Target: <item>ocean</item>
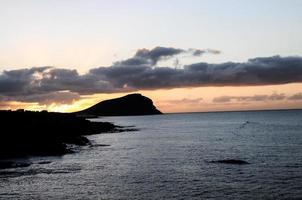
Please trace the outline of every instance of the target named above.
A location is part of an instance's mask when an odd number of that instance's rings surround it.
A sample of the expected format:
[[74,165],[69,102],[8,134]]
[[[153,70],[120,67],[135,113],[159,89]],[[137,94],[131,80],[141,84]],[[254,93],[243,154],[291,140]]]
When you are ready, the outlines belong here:
[[[302,110],[227,112],[171,114],[147,116],[107,117],[92,119],[94,121],[107,121],[139,130],[133,131],[88,136],[93,145],[78,148],[76,153],[66,155],[59,157],[42,157],[28,158],[33,164],[27,167],[0,170],[0,199],[166,199],[302,199]],[[242,165],[213,162],[226,159],[236,159],[250,163]]]

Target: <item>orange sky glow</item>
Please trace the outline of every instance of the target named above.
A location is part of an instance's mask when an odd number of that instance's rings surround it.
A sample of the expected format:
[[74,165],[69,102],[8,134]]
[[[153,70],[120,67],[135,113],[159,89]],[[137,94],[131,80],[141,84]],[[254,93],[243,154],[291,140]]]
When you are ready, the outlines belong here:
[[[302,108],[302,99],[292,100],[289,97],[302,91],[302,84],[286,84],[282,85],[262,86],[234,87],[207,87],[187,88],[154,90],[150,91],[146,90],[136,91],[152,99],[155,105],[164,113],[187,112],[197,112],[220,111],[249,110],[284,109],[298,109]],[[45,110],[59,112],[71,112],[81,110],[91,106],[103,100],[119,97],[128,94],[126,93],[115,93],[113,94],[98,94],[85,96],[81,96],[81,100],[76,100],[69,104],[61,104],[53,103],[46,105],[35,103],[13,102],[7,102],[4,104],[0,104],[1,109],[10,109],[15,110],[21,108],[31,110]],[[255,101],[251,100],[247,101],[238,101],[233,99],[228,102],[213,102],[213,99],[223,96],[242,97],[247,97],[257,95],[272,95],[274,94],[284,95],[285,97],[281,99],[267,99]]]

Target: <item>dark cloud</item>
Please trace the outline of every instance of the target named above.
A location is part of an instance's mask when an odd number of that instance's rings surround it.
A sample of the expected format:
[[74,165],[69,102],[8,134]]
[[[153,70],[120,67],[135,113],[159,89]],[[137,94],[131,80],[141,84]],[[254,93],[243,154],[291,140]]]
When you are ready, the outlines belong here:
[[205,53],[205,50],[201,50],[197,49],[198,50],[193,50],[193,55],[195,56],[199,56]]
[[10,97],[12,96],[0,96],[0,101],[3,102],[16,101],[32,103],[37,102],[41,105],[48,105],[53,103],[60,104],[69,104],[75,101],[80,99],[80,95],[77,93],[70,92],[66,91],[60,91],[58,92],[53,92],[41,94],[35,94],[27,95],[21,96],[23,95],[16,96]]
[[302,93],[297,93],[287,98],[289,100],[302,100]]
[[76,92],[80,94],[91,94],[99,92],[114,92],[118,90],[112,87],[112,84],[105,81],[103,77],[100,75],[97,76],[89,73],[80,76],[76,70],[65,69],[61,69],[50,67],[37,67],[29,69],[24,69],[8,71],[4,71],[0,76],[0,95],[9,96],[31,95],[34,94],[42,94],[50,92],[65,91],[69,91]]
[[200,56],[206,53],[213,54],[220,54],[221,52],[221,51],[213,49],[207,49],[203,50],[199,49],[192,49],[190,50],[194,53],[191,53],[195,56]]
[[156,47],[150,50],[148,49],[141,49],[137,50],[137,51],[133,57],[125,60],[114,63],[114,65],[120,66],[127,65],[125,66],[132,65],[138,66],[141,65],[147,65],[152,66],[157,64],[159,62],[158,61],[172,57],[181,53],[187,52],[185,50],[176,48],[168,47]]
[[114,63],[114,66],[130,66],[128,65],[135,66],[139,66],[143,65],[148,66],[152,66],[156,65],[159,61],[163,60],[168,59],[177,55],[186,53],[191,55],[194,56],[200,56],[207,53],[210,54],[220,54],[220,50],[208,49],[203,50],[199,49],[191,49],[187,50],[178,48],[168,47],[156,47],[150,50],[148,49],[141,49],[137,50],[137,51],[133,57],[125,60],[119,61]]
[[49,67],[36,67],[29,69],[13,70],[9,71],[5,70],[1,75],[0,73],[0,94],[15,95],[13,94],[19,95],[22,93],[28,93],[28,87],[32,87],[35,83],[36,77],[37,79],[37,74],[39,74],[49,69]]
[[103,75],[104,80],[112,84],[114,88],[143,89],[173,88],[182,87],[211,86],[236,86],[269,85],[302,82],[302,57],[287,57],[273,56],[275,57],[257,58],[251,59],[244,63],[237,63],[231,62],[219,64],[198,63],[185,66],[181,69],[177,69],[169,67],[133,66],[124,66],[102,67],[91,70],[89,73],[98,76]]
[[286,98],[285,94],[281,93],[282,94],[274,93],[270,95],[262,95],[244,96],[222,96],[214,98],[213,101],[215,103],[228,103],[234,101],[239,102],[243,102],[260,101],[276,101],[283,100]]
[[152,65],[158,64],[157,63],[158,61],[162,59],[171,57],[178,54],[185,52],[186,51],[182,49],[178,49],[170,47],[155,47],[155,48],[151,50],[145,49],[141,49],[136,52],[135,57],[142,58],[144,58],[150,60]]
[[[212,86],[239,86],[262,85],[269,85],[291,83],[298,83],[302,82],[302,57],[283,57],[277,56],[251,59],[246,62],[241,63],[229,62],[220,64],[198,63],[187,65],[181,68],[165,67],[157,67],[156,63],[160,60],[183,53],[190,52],[192,56],[196,50],[186,50],[173,48],[159,47],[150,50],[144,49],[138,50],[134,56],[130,59],[118,62],[109,67],[102,67],[94,68],[85,74],[79,74],[76,70],[55,68],[51,67],[38,67],[26,69],[12,70],[3,71],[0,75],[0,95],[2,99],[6,98],[16,100],[31,102],[35,99],[41,103],[44,99],[55,100],[63,103],[57,98],[56,94],[62,94],[59,92],[66,92],[61,96],[68,95],[65,99],[77,99],[76,95],[83,95],[99,93],[109,93],[134,91],[143,89],[148,90],[187,87]],[[267,98],[275,99],[284,98],[281,96],[272,96]],[[265,98],[260,96],[252,98],[256,99]]]

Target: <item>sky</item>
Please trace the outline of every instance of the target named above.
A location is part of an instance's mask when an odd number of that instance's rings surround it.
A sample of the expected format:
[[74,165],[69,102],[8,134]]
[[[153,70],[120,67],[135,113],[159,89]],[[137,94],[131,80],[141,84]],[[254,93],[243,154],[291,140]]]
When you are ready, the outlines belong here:
[[232,0],[225,1],[213,0],[114,0],[110,1],[100,0],[25,0],[0,0],[0,109],[15,109],[22,108],[34,110],[44,110],[68,112],[84,109],[102,100],[121,96],[129,93],[138,92],[151,98],[157,107],[164,112],[186,112],[302,108],[302,0],[268,0],[264,1]]

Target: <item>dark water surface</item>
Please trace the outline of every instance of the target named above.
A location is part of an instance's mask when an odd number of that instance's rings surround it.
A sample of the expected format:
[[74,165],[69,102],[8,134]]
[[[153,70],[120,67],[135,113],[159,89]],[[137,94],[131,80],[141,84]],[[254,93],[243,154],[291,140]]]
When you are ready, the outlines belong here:
[[[31,158],[30,161],[34,163],[28,167],[0,170],[0,199],[7,199],[204,199],[209,198],[222,199],[302,199],[302,111],[295,111],[268,111],[211,113],[175,114],[155,116],[113,117],[100,118],[94,120],[114,122],[118,125],[134,125],[140,131],[109,134],[94,135],[89,138],[95,144],[91,147],[82,147],[78,153],[66,155],[61,157],[49,157]],[[239,165],[216,163],[209,162],[224,159],[238,159],[246,161],[251,164]]]

